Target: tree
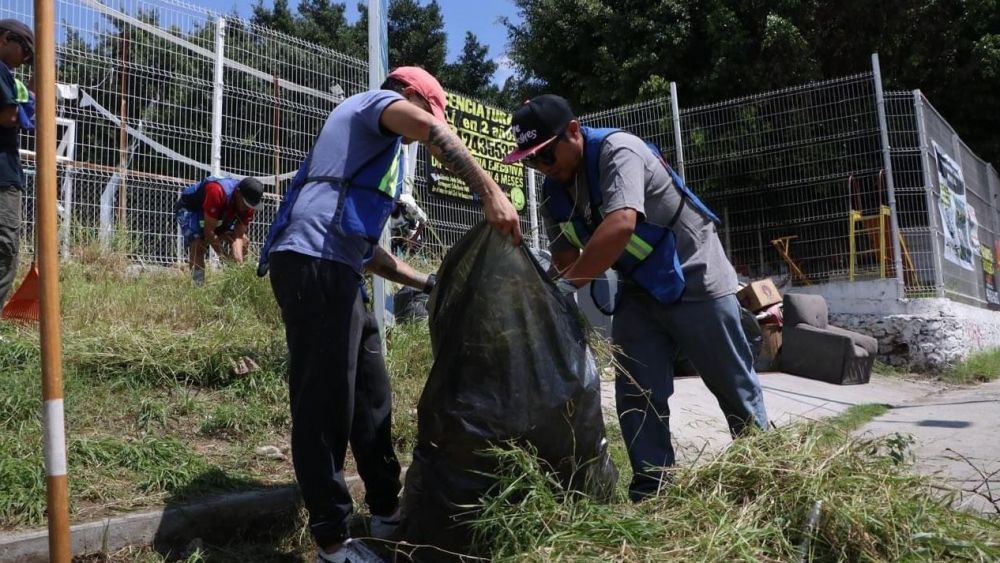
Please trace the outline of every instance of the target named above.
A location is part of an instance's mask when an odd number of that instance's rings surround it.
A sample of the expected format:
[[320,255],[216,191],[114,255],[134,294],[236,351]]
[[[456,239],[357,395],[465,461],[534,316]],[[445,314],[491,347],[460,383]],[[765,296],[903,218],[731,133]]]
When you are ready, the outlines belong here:
[[433,0],[425,6],[421,6],[418,0],[390,0],[388,14],[388,22],[389,66],[421,66],[435,76],[439,75],[445,64],[446,40],[443,17],[439,5]]
[[651,2],[639,0],[514,0],[522,22],[506,21],[511,57],[526,84],[540,84],[567,97],[580,113],[612,107],[664,94],[669,80],[677,81],[682,103],[689,107],[824,78],[832,78],[869,70],[869,54],[879,52],[886,85],[889,89],[920,88],[983,157],[1000,163],[1000,95],[997,86],[1000,75],[1000,12],[996,0],[972,0],[960,3],[931,0],[910,0],[877,6],[862,0],[784,0],[780,2],[742,2],[678,0]]
[[488,57],[489,47],[481,44],[473,32],[466,32],[465,41],[462,53],[455,63],[451,63],[444,65],[441,75],[441,82],[446,89],[451,90],[486,101],[495,102],[499,96],[501,90],[493,84],[492,79],[499,65]]

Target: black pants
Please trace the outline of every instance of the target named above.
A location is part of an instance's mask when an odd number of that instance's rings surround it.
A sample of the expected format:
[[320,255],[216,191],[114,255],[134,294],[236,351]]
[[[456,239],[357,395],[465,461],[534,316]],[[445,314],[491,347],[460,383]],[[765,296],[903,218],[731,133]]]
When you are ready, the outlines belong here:
[[400,467],[393,448],[391,434],[391,391],[375,318],[362,304],[358,274],[344,264],[287,252],[270,255],[270,279],[285,325],[289,359],[289,379],[292,428],[291,447],[295,472],[310,519],[311,532],[321,547],[347,538],[347,518],[352,513],[353,502],[343,476],[346,451],[349,442],[366,490],[365,501],[373,515],[389,515],[398,507]]
[[6,301],[14,284],[18,263],[18,255],[21,235],[22,193],[20,188],[13,186],[0,186],[0,308]]

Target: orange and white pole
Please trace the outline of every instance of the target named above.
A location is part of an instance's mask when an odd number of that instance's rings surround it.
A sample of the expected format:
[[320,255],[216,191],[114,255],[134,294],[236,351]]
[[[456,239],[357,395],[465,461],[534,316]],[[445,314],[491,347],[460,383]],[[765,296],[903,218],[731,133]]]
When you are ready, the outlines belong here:
[[57,213],[56,110],[55,37],[55,12],[53,0],[34,0],[35,43],[34,70],[36,90],[36,183],[38,248],[36,249],[40,284],[40,334],[42,358],[44,439],[50,562],[69,563],[72,555],[69,526],[67,462],[63,400],[59,280],[59,257]]

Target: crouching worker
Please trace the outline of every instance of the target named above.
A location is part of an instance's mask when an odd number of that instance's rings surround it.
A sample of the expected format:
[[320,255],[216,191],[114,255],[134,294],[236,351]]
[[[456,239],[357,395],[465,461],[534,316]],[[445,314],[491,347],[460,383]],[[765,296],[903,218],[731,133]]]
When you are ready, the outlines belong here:
[[242,180],[211,176],[190,186],[183,191],[175,206],[176,218],[189,253],[189,265],[194,283],[202,285],[205,279],[205,260],[208,248],[213,248],[220,258],[233,260],[239,264],[243,263],[249,243],[247,228],[263,199],[263,186],[259,180],[249,177]]
[[674,464],[674,451],[670,440],[668,399],[673,391],[673,363],[679,349],[687,354],[718,401],[734,436],[748,427],[766,428],[768,424],[761,388],[754,369],[750,346],[742,329],[735,271],[725,254],[716,231],[717,218],[661,159],[658,150],[632,134],[619,130],[582,127],[564,98],[545,94],[527,102],[512,115],[512,128],[518,147],[504,162],[520,161],[544,173],[544,214],[554,263],[563,276],[556,286],[570,294],[613,266],[623,279],[612,327],[612,339],[617,348],[616,405],[633,472],[629,493],[634,502],[656,493],[664,482],[663,468]]
[[285,324],[292,429],[291,446],[296,477],[309,517],[310,530],[318,547],[316,562],[361,562],[375,559],[361,541],[349,540],[348,522],[354,503],[344,477],[345,452],[350,445],[366,490],[365,500],[372,515],[372,536],[389,537],[399,523],[400,470],[391,439],[391,393],[385,369],[369,367],[379,361],[370,351],[382,347],[359,290],[364,269],[408,286],[429,289],[430,280],[376,245],[402,190],[405,168],[400,165],[402,146],[415,140],[424,143],[481,198],[488,223],[519,244],[521,236],[517,213],[497,184],[489,177],[445,121],[446,96],[436,78],[418,67],[401,67],[390,73],[380,89],[350,96],[332,111],[282,201],[261,253],[258,275],[270,274],[270,282]]

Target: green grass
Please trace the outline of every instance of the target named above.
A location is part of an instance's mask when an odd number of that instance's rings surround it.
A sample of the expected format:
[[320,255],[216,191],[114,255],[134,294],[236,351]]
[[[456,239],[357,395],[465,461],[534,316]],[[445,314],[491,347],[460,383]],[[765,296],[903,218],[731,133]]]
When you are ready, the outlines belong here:
[[[74,260],[61,265],[63,363],[72,520],[79,521],[232,489],[245,489],[295,481],[290,461],[269,459],[254,453],[257,446],[287,446],[290,427],[283,326],[267,280],[256,277],[252,264],[209,272],[206,287],[196,288],[184,272],[169,269],[126,275],[127,261],[118,253],[102,253],[92,240],[73,248]],[[45,490],[42,467],[40,356],[37,328],[0,322],[0,491],[0,530],[44,525]],[[387,363],[393,378],[395,439],[398,453],[406,460],[416,439],[416,404],[432,362],[426,323],[413,323],[389,329]],[[232,374],[233,361],[245,356],[252,358],[261,369],[243,377]],[[422,270],[433,270],[433,262],[420,263]]]
[[[953,510],[948,495],[942,495],[928,479],[909,474],[905,460],[906,438],[863,439],[851,436],[851,431],[885,410],[884,405],[856,407],[836,419],[792,426],[742,438],[717,455],[709,456],[693,467],[678,467],[672,471],[673,484],[657,497],[635,506],[623,498],[606,505],[560,487],[524,450],[508,450],[500,454],[504,462],[500,482],[483,504],[481,517],[476,525],[480,553],[495,561],[790,561],[803,559],[813,561],[995,561],[1000,555],[1000,521]],[[813,530],[807,525],[810,513],[820,501],[819,517]]]
[[906,375],[910,373],[905,370],[889,364],[887,364],[879,360],[876,360],[873,365],[872,371],[876,374],[893,377],[898,377]]
[[397,454],[403,461],[408,460],[416,443],[417,421],[417,404],[433,363],[428,326],[426,322],[410,322],[395,325],[387,331],[386,342],[387,349],[386,364],[391,377],[393,416],[393,436]]
[[[286,445],[289,428],[282,325],[267,282],[255,277],[250,266],[209,273],[207,287],[196,289],[180,271],[125,276],[120,258],[80,253],[62,270],[64,363],[72,517],[77,522],[134,509],[293,481],[290,462],[254,456],[257,445]],[[705,455],[696,466],[674,469],[675,485],[659,498],[637,506],[624,501],[626,479],[620,480],[617,501],[603,505],[558,489],[526,453],[510,452],[499,493],[484,502],[481,547],[493,558],[510,561],[701,560],[797,560],[802,538],[810,537],[809,551],[815,560],[944,560],[958,558],[989,560],[1000,556],[996,523],[949,510],[930,482],[906,473],[906,439],[858,440],[848,433],[884,410],[884,405],[854,407],[834,421],[798,426],[742,439],[717,456]],[[45,490],[43,479],[38,340],[34,330],[0,322],[0,530],[44,524]],[[392,377],[396,448],[405,461],[416,439],[416,405],[432,363],[426,323],[409,323],[389,329],[387,364]],[[291,561],[309,553],[311,547],[301,514],[284,528],[170,555],[189,561]],[[102,556],[102,561],[163,561],[164,557],[147,548],[131,548]],[[612,420],[607,426],[612,458],[619,468],[629,467],[618,427]],[[242,356],[252,357],[262,369],[242,378],[230,373],[231,362]],[[817,499],[825,506],[815,533],[805,534],[803,524]],[[611,348],[598,341],[598,365],[609,365]]]
[[972,354],[968,359],[940,373],[940,379],[948,383],[965,384],[987,382],[1000,378],[1000,348]]
[[[1000,555],[1000,522],[951,509],[948,500],[928,479],[910,474],[902,450],[908,441],[895,437],[880,439],[859,438],[850,433],[885,411],[884,405],[860,405],[835,418],[783,428],[738,440],[722,453],[704,456],[698,465],[673,469],[674,484],[659,496],[637,506],[624,500],[624,491],[615,501],[604,504],[560,488],[529,453],[518,449],[498,451],[503,461],[499,484],[482,503],[483,512],[476,527],[483,559],[503,562],[704,561],[995,561]],[[234,538],[224,545],[205,544],[169,555],[184,561],[295,561],[310,557],[312,549],[301,514],[283,530]],[[166,561],[165,557],[147,548],[128,548],[92,561]],[[817,501],[822,501],[814,528],[807,525]],[[612,437],[614,458],[625,451],[618,437]]]
[[[283,327],[267,281],[256,277],[250,265],[210,272],[205,288],[195,288],[185,273],[168,270],[128,276],[121,256],[99,254],[86,246],[75,249],[76,262],[67,262],[61,268],[63,364],[72,517],[74,521],[230,490],[260,487],[294,480],[289,462],[255,456],[255,446],[287,444],[289,427]],[[0,484],[0,530],[44,524],[45,493],[42,468],[40,356],[37,328],[0,322]],[[242,378],[231,373],[233,362],[244,355],[254,359],[261,369]]]

